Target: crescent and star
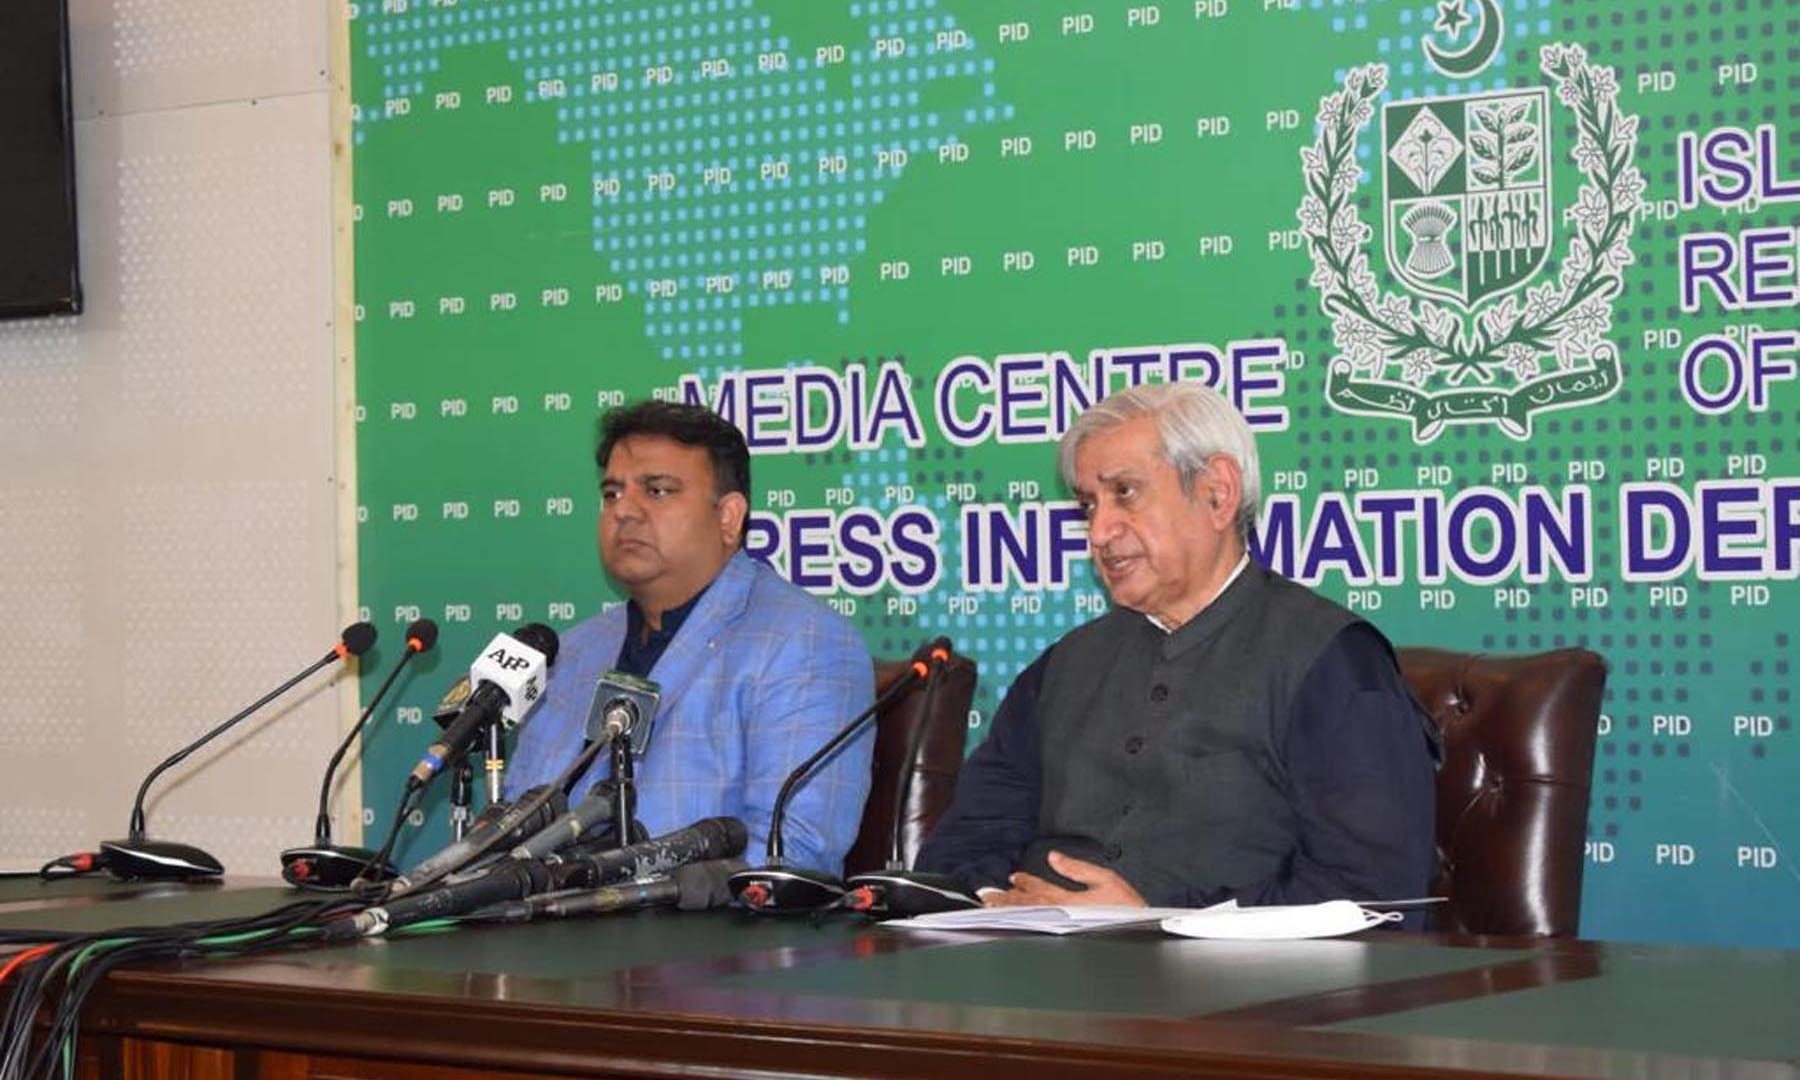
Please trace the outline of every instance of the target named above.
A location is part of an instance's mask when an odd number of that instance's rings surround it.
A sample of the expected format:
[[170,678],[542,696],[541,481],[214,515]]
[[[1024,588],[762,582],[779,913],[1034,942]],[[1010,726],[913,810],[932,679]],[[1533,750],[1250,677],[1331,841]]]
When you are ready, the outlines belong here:
[[1428,60],[1440,73],[1452,78],[1465,78],[1473,75],[1487,66],[1499,50],[1503,31],[1503,21],[1497,0],[1477,0],[1479,16],[1471,16],[1466,9],[1467,0],[1438,0],[1436,6],[1438,13],[1432,29],[1454,40],[1470,21],[1478,22],[1478,31],[1473,41],[1462,50],[1447,50],[1440,48],[1434,40],[1426,39],[1422,46]]

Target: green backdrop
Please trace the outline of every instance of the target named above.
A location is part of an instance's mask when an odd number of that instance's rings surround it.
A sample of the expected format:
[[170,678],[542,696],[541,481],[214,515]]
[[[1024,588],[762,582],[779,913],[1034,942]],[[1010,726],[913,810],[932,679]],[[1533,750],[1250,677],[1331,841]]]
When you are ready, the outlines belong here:
[[[1104,608],[1072,509],[1053,472],[1055,436],[1096,395],[1140,379],[1203,378],[1230,394],[1258,429],[1267,506],[1257,550],[1278,568],[1365,612],[1396,641],[1508,653],[1583,644],[1611,664],[1595,777],[1582,931],[1589,936],[1797,945],[1800,892],[1788,618],[1800,517],[1790,423],[1797,367],[1795,198],[1800,198],[1800,6],[1790,0],[1086,3],[928,0],[383,0],[352,12],[360,598],[384,628],[430,614],[446,631],[372,734],[364,763],[368,820],[384,826],[437,696],[491,633],[529,619],[564,627],[616,600],[593,553],[595,416],[608,405],[654,394],[707,402],[742,426],[756,450],[754,550],[853,617],[876,655],[899,656],[941,631],[982,665],[970,742],[1014,675],[1056,637]],[[411,859],[443,840],[441,791],[400,848]]]

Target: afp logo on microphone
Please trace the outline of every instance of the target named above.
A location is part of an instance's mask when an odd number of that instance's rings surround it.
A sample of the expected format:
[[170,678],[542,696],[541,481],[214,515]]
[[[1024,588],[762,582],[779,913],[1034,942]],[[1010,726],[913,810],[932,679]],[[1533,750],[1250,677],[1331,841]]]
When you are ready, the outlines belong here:
[[529,656],[511,654],[503,645],[494,649],[487,654],[488,661],[503,670],[511,672],[521,671],[531,667],[534,661]]
[[521,629],[518,638],[504,633],[495,636],[478,656],[470,671],[471,681],[476,687],[488,682],[504,693],[505,701],[501,710],[502,721],[510,726],[519,722],[544,694],[544,676],[557,647],[552,631],[532,625]]

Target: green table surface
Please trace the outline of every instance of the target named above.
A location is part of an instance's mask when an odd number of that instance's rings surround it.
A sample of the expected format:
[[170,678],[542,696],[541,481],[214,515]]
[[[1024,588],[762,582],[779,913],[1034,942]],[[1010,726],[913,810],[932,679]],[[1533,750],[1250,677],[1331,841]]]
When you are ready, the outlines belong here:
[[1394,1035],[1444,1035],[1493,1041],[1627,1049],[1687,1055],[1800,1062],[1800,954],[1790,951],[1672,949],[1638,945],[1610,945],[1604,951],[1596,977],[1563,981],[1522,992],[1422,1007],[1337,1025],[1342,1029]]
[[[1597,1051],[1585,1075],[1687,1074],[1800,1075],[1800,953],[1575,942],[1483,942],[1377,931],[1342,939],[1290,942],[1216,942],[1170,937],[1148,928],[1062,938],[990,934],[919,934],[877,928],[847,917],[824,921],[772,920],[734,911],[691,913],[655,911],[540,924],[475,927],[179,966],[182,979],[224,984],[279,980],[311,987],[393,995],[477,995],[491,1001],[601,1010],[673,1007],[730,1012],[734,1002],[783,1003],[783,1015],[803,1015],[814,1000],[868,1025],[999,1024],[993,1017],[1032,1016],[1031,1038],[1059,1038],[1057,1017],[1070,1018],[1068,1039],[1092,1037],[1075,1019],[1276,1025],[1315,1033],[1488,1044],[1523,1056],[1548,1048]],[[258,913],[305,896],[267,883],[144,886],[86,882],[0,882],[0,929],[83,931]],[[1645,1061],[1677,1062],[1677,1068],[1646,1068]]]

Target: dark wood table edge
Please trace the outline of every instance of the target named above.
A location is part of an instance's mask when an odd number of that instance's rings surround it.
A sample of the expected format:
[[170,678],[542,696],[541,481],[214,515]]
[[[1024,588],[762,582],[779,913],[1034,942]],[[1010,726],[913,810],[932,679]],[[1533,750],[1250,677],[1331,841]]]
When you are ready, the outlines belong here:
[[[661,1076],[753,1072],[769,1076],[974,1077],[990,1080],[1000,1064],[1029,1065],[1034,1076],[1320,1077],[1353,1080],[1377,1076],[1633,1076],[1800,1077],[1794,1063],[1673,1055],[1642,1051],[1318,1030],[1308,1027],[1589,976],[1605,950],[1633,946],[1580,940],[1368,932],[1365,940],[1494,950],[1497,962],[1477,969],[1290,999],[1196,1017],[1150,1017],[863,998],[843,999],[712,985],[709,976],[742,975],[850,955],[986,941],[1015,935],[966,935],[947,942],[873,929],[835,942],[623,969],[614,980],[624,1011],[558,1002],[556,981],[507,977],[475,994],[380,990],[336,984],[316,969],[306,982],[285,983],[233,976],[235,966],[281,965],[280,954],[229,962],[155,965],[115,971],[97,991],[85,1014],[83,1029],[112,1036],[572,1075]],[[509,984],[531,999],[509,997]]]
[[112,974],[90,1002],[83,1030],[160,1041],[583,1076],[660,1077],[706,1075],[821,1076],[990,1080],[1015,1068],[1049,1080],[1104,1077],[1297,1078],[1304,1080],[1370,1080],[1375,1077],[1603,1077],[1727,1077],[1757,1080],[1800,1077],[1793,1063],[1688,1057],[1647,1052],[1297,1029],[1231,1019],[1153,1018],[870,999],[845,1000],[728,989],[638,985],[627,1010],[343,989],[334,991],[229,982],[180,970],[126,970]]

